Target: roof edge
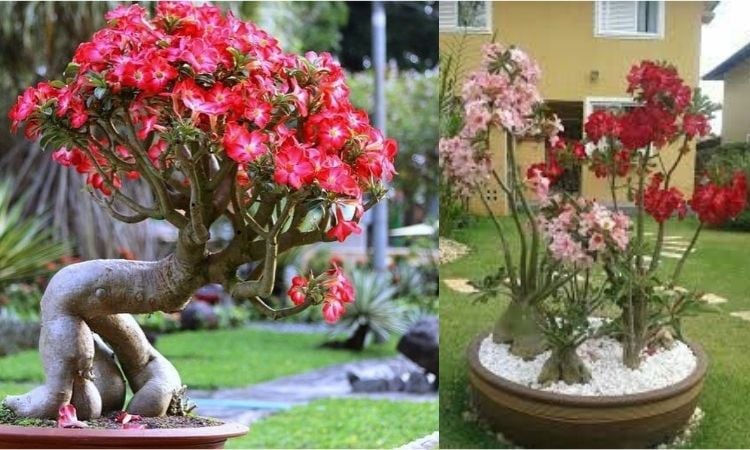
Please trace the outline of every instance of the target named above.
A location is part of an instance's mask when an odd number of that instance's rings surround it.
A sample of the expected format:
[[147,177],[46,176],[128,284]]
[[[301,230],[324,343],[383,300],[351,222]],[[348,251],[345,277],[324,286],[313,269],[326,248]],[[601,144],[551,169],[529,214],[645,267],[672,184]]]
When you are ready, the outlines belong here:
[[750,42],[744,46],[709,72],[702,76],[702,80],[723,80],[725,74],[731,70],[737,65],[750,57]]

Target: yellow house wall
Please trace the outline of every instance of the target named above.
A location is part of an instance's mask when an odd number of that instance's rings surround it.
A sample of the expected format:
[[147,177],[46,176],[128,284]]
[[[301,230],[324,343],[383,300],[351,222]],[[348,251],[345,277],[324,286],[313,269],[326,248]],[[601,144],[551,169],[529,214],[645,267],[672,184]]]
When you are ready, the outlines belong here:
[[745,142],[750,131],[750,59],[747,59],[728,72],[724,79],[724,95],[722,121],[722,141],[726,143],[733,142]]
[[[517,45],[537,60],[542,69],[541,92],[546,100],[583,101],[588,97],[626,97],[626,75],[632,65],[644,59],[666,60],[674,64],[688,84],[697,86],[699,79],[699,55],[703,2],[665,2],[664,38],[654,39],[599,38],[594,36],[594,2],[525,2],[508,1],[493,3],[492,25],[499,42]],[[462,48],[461,55],[465,74],[479,64],[481,45],[491,39],[491,34],[472,34],[464,37],[459,33],[440,33],[441,51],[458,46]],[[674,184],[690,195],[693,187],[695,153],[693,148],[674,174]],[[605,201],[610,198],[607,183],[584,169],[581,183],[583,195]],[[533,144],[534,151],[524,151],[532,144],[524,143],[519,148],[519,159],[526,164],[542,161],[544,148]],[[495,165],[500,173],[504,173],[504,148],[500,143],[505,139],[494,139],[493,152],[496,158]],[[676,156],[676,148],[662,151],[668,163]],[[484,208],[478,200],[471,203],[473,212],[482,213]],[[599,75],[596,81],[591,81],[591,71],[598,71]],[[499,205],[497,212],[505,211]]]

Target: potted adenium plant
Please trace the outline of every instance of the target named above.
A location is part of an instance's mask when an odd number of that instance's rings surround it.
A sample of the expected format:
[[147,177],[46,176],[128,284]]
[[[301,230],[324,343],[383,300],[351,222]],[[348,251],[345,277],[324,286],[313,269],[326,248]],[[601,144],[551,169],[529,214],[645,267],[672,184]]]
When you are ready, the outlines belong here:
[[[540,73],[538,67],[522,50],[493,43],[484,47],[481,68],[468,76],[463,86],[464,128],[450,143],[451,148],[471,148],[473,169],[487,159],[491,129],[500,129],[507,137],[508,177],[487,169],[488,178],[504,191],[521,250],[516,254],[505,229],[487,206],[488,213],[497,226],[504,257],[502,269],[477,284],[479,301],[502,293],[511,300],[489,336],[482,333],[468,349],[471,390],[476,407],[489,424],[516,443],[527,446],[564,447],[643,447],[665,442],[687,423],[696,406],[707,367],[707,358],[699,346],[686,340],[681,325],[683,317],[707,309],[700,292],[691,292],[677,286],[681,271],[705,224],[719,224],[738,216],[746,206],[747,193],[745,175],[728,169],[704,175],[689,199],[672,183],[678,165],[691,155],[691,142],[711,131],[708,122],[716,108],[698,91],[686,85],[672,65],[645,61],[633,66],[626,81],[635,104],[625,110],[593,112],[584,124],[586,135],[581,142],[567,141],[557,135],[561,125],[545,112],[536,84]],[[612,197],[610,207],[554,188],[564,170],[584,165],[606,180]],[[668,220],[685,218],[690,208],[700,223],[672,272],[664,276],[660,259]],[[546,161],[527,167],[523,179],[517,163],[516,140],[546,139]],[[655,244],[646,241],[647,214],[656,222]],[[450,166],[458,160],[443,156]],[[630,214],[622,207],[629,200]]]
[[[342,240],[359,231],[358,221],[386,192],[383,182],[392,179],[396,144],[371,126],[366,112],[353,108],[342,68],[327,54],[294,55],[282,52],[276,40],[258,27],[211,6],[196,7],[189,3],[159,3],[152,17],[140,5],[120,6],[106,15],[107,25],[79,46],[62,79],[37,84],[21,94],[9,114],[14,131],[22,125],[26,136],[53,150],[52,159],[86,176],[91,196],[120,221],[133,223],[151,219],[167,221],[179,231],[175,250],[160,261],[93,260],[67,266],[53,277],[42,298],[40,352],[46,378],[45,384],[23,395],[6,397],[3,405],[19,418],[60,419],[60,426],[80,427],[82,423],[122,412],[120,422],[133,422],[133,416],[156,417],[180,413],[184,388],[175,367],[151,346],[131,314],[181,310],[196,289],[208,283],[222,283],[238,301],[247,301],[269,318],[279,319],[320,304],[327,322],[337,321],[354,295],[351,285],[338,267],[322,274],[295,278],[289,295],[294,305],[275,309],[262,299],[272,293],[278,255],[290,248],[325,241]],[[246,432],[244,426],[172,432],[165,445],[220,445],[226,437]],[[212,223],[228,220],[235,234],[224,248],[208,248]],[[80,439],[86,432],[100,438],[93,446],[110,446],[113,431],[77,430],[65,438]],[[152,202],[140,204],[128,193],[131,183],[149,187]],[[0,441],[20,443],[17,427],[0,426]],[[165,430],[141,430],[140,437],[164,438]],[[249,277],[238,279],[238,266],[252,264]],[[154,445],[155,440],[127,441],[127,445]],[[126,382],[134,394],[125,407]],[[128,432],[114,431],[121,446]],[[49,438],[59,447],[60,436]],[[25,435],[45,434],[36,429]]]

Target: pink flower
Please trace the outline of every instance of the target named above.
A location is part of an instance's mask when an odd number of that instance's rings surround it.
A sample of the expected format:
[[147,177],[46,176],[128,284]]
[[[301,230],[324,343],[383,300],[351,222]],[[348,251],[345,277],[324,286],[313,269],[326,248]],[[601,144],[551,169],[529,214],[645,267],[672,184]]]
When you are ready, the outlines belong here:
[[245,164],[253,161],[268,151],[266,143],[268,139],[266,135],[259,131],[249,132],[243,125],[228,124],[222,141],[226,154],[232,159],[240,164]]
[[76,408],[71,404],[65,404],[59,408],[57,424],[58,428],[86,428],[89,426],[87,424],[78,420],[77,415]]
[[305,151],[301,146],[293,144],[289,144],[284,146],[275,156],[275,164],[274,181],[279,184],[285,184],[293,187],[298,190],[303,183],[307,183],[314,176],[314,168],[308,159]]
[[336,323],[343,315],[345,312],[345,308],[342,302],[334,298],[325,300],[323,304],[322,309],[323,316],[325,321],[330,324]]

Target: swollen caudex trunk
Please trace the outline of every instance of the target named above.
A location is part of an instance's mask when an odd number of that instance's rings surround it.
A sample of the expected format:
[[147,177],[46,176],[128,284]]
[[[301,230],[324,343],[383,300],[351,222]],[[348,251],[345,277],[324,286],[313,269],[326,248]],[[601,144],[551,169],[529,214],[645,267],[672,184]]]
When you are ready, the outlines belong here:
[[96,344],[94,333],[98,334],[113,350],[134,393],[127,409],[129,413],[147,416],[165,415],[176,391],[181,388],[181,380],[175,368],[151,346],[131,314],[161,311],[171,312],[183,308],[193,291],[205,282],[205,277],[191,269],[205,266],[196,261],[172,255],[160,261],[146,262],[119,260],[94,260],[71,265],[58,272],[49,283],[41,302],[41,333],[39,347],[46,379],[43,385],[23,395],[6,397],[5,404],[21,417],[56,418],[60,406],[70,402],[75,406],[81,419],[90,419],[122,406],[123,391],[117,367],[108,363],[104,346]]
[[547,342],[539,324],[537,313],[534,307],[526,303],[518,301],[511,301],[496,323],[493,330],[493,342],[498,343],[510,344],[510,353],[525,359],[532,359],[547,349]]
[[546,385],[560,381],[570,384],[587,383],[592,379],[589,371],[581,359],[576,353],[575,347],[571,347],[555,348],[543,366],[537,380],[541,385]]

